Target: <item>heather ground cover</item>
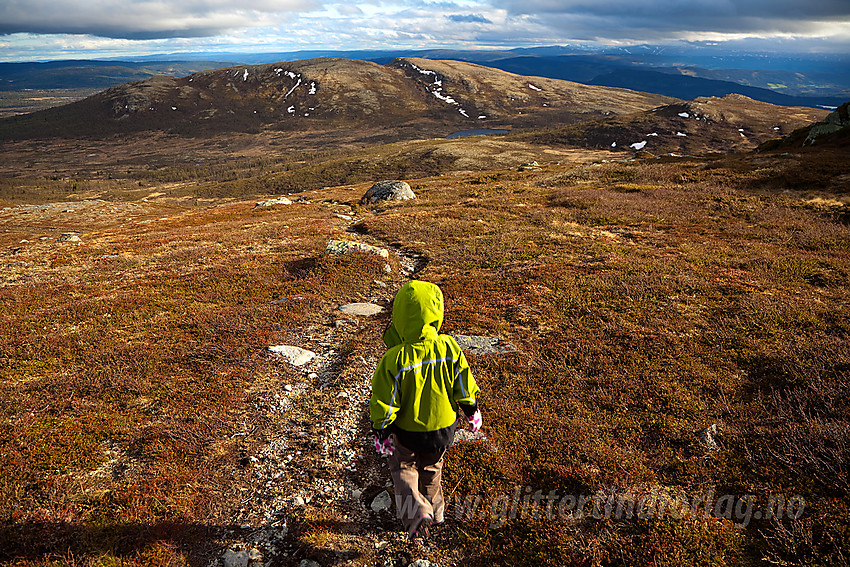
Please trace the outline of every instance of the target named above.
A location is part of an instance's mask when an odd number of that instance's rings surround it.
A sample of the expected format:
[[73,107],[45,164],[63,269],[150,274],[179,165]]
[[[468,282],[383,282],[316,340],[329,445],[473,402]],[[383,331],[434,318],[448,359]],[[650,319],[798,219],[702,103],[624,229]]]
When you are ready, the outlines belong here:
[[[447,299],[446,332],[501,337],[516,350],[496,356],[468,356],[481,390],[487,442],[459,444],[447,456],[444,485],[450,501],[449,523],[415,553],[444,564],[505,565],[664,565],[847,564],[848,440],[850,228],[846,225],[846,161],[838,154],[809,154],[545,164],[539,171],[495,170],[409,180],[418,199],[375,207],[356,204],[369,183],[310,191],[306,202],[265,210],[243,201],[195,208],[168,203],[144,203],[131,220],[35,223],[15,209],[4,210],[0,409],[0,561],[18,565],[205,564],[221,555],[237,525],[239,502],[254,490],[245,459],[262,447],[276,422],[251,410],[252,391],[299,379],[263,351],[267,345],[294,341],[311,346],[307,330],[327,326],[339,303],[390,297],[405,277],[398,262],[406,256],[422,259],[415,277],[441,284]],[[268,564],[295,565],[305,558],[330,563],[407,565],[404,542],[393,540],[378,552],[371,541],[393,525],[368,514],[344,521],[330,506],[306,505],[290,517],[286,553],[267,558]],[[352,329],[338,349],[340,378],[355,374],[355,358],[379,356],[386,314]],[[311,391],[293,402],[291,420],[321,424],[327,412],[356,411],[365,428],[366,405],[341,407]],[[390,274],[377,256],[326,257],[324,246],[331,238],[346,238],[391,248]],[[380,464],[364,442],[362,471],[379,478]],[[60,230],[77,230],[83,243],[54,243]],[[269,183],[258,169],[254,184]]]

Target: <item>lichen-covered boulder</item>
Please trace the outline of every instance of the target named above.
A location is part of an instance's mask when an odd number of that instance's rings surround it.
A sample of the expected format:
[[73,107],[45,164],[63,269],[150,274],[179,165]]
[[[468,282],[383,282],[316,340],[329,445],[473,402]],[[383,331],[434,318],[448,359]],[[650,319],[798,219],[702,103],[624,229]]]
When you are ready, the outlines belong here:
[[361,204],[366,204],[375,203],[379,201],[402,200],[412,199],[416,197],[408,183],[396,180],[388,180],[375,183],[364,195],[361,199]]

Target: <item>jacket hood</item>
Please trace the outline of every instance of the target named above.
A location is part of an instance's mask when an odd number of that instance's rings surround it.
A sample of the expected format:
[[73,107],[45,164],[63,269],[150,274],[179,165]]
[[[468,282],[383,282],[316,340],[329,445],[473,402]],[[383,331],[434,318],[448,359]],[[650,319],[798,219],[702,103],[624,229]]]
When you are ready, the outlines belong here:
[[387,347],[391,348],[402,343],[412,343],[427,339],[436,339],[443,321],[444,313],[443,293],[438,286],[432,283],[414,280],[407,283],[398,291],[393,302],[392,323],[383,334],[383,339]]

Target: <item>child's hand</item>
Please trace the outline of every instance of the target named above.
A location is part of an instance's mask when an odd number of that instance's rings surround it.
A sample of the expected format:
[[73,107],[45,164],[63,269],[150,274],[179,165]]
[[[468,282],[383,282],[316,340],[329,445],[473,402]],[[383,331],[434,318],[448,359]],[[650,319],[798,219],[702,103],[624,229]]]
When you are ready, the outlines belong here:
[[375,450],[383,456],[388,456],[393,454],[395,450],[391,437],[388,437],[382,441],[375,433],[374,440]]
[[474,433],[477,433],[480,429],[483,422],[481,414],[479,410],[476,410],[472,416],[467,417],[467,422],[468,420],[470,430]]

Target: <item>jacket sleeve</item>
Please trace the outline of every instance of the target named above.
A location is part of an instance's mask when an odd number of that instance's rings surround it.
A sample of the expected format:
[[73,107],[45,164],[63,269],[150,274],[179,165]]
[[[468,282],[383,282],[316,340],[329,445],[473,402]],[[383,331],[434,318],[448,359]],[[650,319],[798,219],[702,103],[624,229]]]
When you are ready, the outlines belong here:
[[463,408],[466,414],[466,407],[477,406],[476,401],[478,394],[480,390],[477,385],[472,375],[471,370],[462,351],[458,346],[455,367],[455,373],[452,391],[453,400]]
[[389,356],[385,354],[378,365],[372,379],[372,392],[369,405],[372,428],[378,431],[383,430],[390,426],[396,418],[401,405],[397,372],[393,372],[394,366]]

